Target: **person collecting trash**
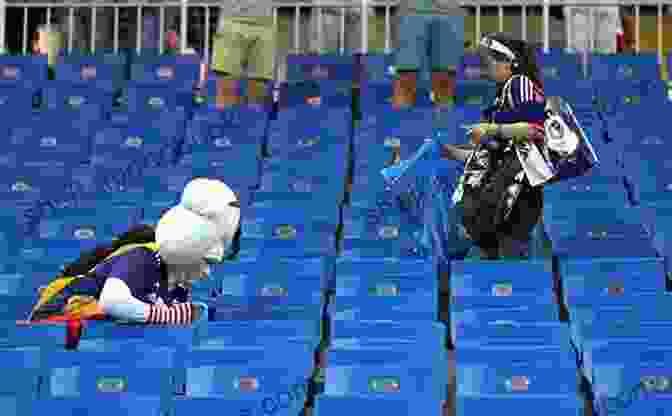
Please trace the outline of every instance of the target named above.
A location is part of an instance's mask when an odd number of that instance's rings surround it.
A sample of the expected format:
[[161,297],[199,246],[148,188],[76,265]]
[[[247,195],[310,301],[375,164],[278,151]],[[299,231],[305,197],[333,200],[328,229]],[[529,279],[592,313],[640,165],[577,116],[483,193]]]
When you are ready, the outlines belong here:
[[486,259],[513,258],[526,258],[529,254],[530,234],[540,218],[543,207],[543,189],[541,185],[553,176],[553,168],[542,155],[545,151],[545,97],[534,50],[523,41],[515,40],[503,34],[496,34],[482,38],[478,51],[488,67],[490,76],[497,84],[498,91],[495,103],[483,112],[483,122],[467,127],[471,143],[457,146],[445,145],[442,149],[442,157],[465,161],[465,170],[457,189],[454,201],[461,201],[463,208],[463,224],[469,237],[481,250],[481,257]]
[[239,249],[241,216],[239,202],[234,192],[221,181],[197,177],[189,182],[184,189],[180,203],[166,212],[160,219],[155,230],[150,226],[134,227],[107,247],[102,247],[83,255],[74,263],[68,266],[43,290],[27,321],[17,322],[25,324],[77,320],[118,320],[132,323],[186,325],[207,316],[207,308],[204,304],[190,302],[190,287],[192,282],[208,278],[211,266],[234,256]]

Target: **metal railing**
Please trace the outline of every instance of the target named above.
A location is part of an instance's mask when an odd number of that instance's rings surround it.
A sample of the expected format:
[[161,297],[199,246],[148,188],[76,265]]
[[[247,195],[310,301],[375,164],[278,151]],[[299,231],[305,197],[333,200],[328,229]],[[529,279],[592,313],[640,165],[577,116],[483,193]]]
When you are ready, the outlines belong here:
[[[78,2],[50,3],[16,2],[0,0],[0,48],[5,49],[6,43],[6,9],[11,8],[23,8],[22,53],[28,53],[28,10],[32,8],[46,8],[46,22],[51,22],[53,9],[68,9],[68,51],[73,50],[74,28],[74,10],[80,8],[91,8],[90,45],[91,51],[95,52],[96,46],[97,10],[101,8],[113,8],[113,50],[118,52],[120,27],[119,16],[121,8],[135,8],[137,16],[136,29],[136,51],[142,50],[142,13],[145,8],[159,8],[159,29],[158,50],[164,52],[165,10],[169,7],[178,7],[180,11],[180,50],[185,53],[187,46],[188,24],[189,8],[204,8],[205,20],[203,39],[203,50],[205,57],[210,55],[210,19],[213,8],[218,8],[217,2],[189,1],[190,0],[158,2]],[[663,6],[672,5],[672,0],[662,1],[615,2],[611,0],[600,2],[593,0],[580,1],[544,0],[523,2],[512,0],[462,2],[461,7],[475,9],[475,40],[480,39],[483,8],[498,8],[498,25],[500,31],[504,31],[504,11],[508,8],[520,9],[523,41],[527,39],[528,33],[527,22],[528,8],[542,8],[542,43],[545,51],[550,50],[550,6],[591,8],[622,6],[634,6],[635,14],[635,51],[640,53],[640,7],[645,6],[653,6],[657,8],[657,49],[659,62],[663,60]],[[346,15],[348,9],[361,8],[361,53],[368,53],[369,8],[383,8],[385,15],[385,52],[391,52],[391,23],[392,9],[396,7],[398,1],[377,1],[361,0],[359,6],[336,1],[332,2],[321,1],[317,4],[309,2],[283,2],[273,4],[273,19],[276,24],[278,20],[278,9],[293,8],[293,52],[300,53],[301,13],[302,9],[317,9],[318,25],[322,20],[323,9],[340,9],[340,25],[339,36],[342,53],[344,43]]]

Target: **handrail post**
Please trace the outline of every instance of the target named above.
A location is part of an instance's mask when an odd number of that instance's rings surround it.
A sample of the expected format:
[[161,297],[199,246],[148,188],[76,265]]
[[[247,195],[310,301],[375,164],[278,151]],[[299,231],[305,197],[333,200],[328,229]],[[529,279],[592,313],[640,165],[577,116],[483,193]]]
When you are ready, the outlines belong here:
[[180,47],[181,51],[181,54],[185,54],[187,47],[187,30],[188,8],[188,0],[181,0],[181,4],[180,39],[181,43]]

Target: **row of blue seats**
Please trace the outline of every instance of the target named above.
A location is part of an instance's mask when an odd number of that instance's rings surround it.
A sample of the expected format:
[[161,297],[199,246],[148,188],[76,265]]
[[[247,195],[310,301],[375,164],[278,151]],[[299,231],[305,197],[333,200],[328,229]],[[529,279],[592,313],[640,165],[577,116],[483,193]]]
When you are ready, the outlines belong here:
[[[74,53],[69,55],[63,55],[58,57],[56,76],[62,79],[77,82],[95,79],[112,80],[124,80],[129,74],[131,80],[147,82],[163,82],[173,80],[189,83],[189,89],[198,78],[200,58],[196,55],[138,55],[134,52],[101,50],[92,55]],[[316,80],[357,80],[362,73],[365,81],[384,81],[386,76],[393,75],[393,55],[374,55],[359,56],[331,55],[289,55],[287,60],[289,81]],[[589,60],[591,77],[596,80],[651,80],[660,78],[656,54],[641,53],[637,55],[590,55]],[[5,55],[0,58],[2,79],[9,82],[20,80],[47,80],[47,62],[44,56],[15,56]],[[539,52],[538,58],[546,76],[551,78],[578,79],[583,77],[580,68],[582,63],[580,55],[551,51],[547,53]],[[458,70],[458,79],[473,79],[482,78],[482,67],[478,55],[466,53]]]

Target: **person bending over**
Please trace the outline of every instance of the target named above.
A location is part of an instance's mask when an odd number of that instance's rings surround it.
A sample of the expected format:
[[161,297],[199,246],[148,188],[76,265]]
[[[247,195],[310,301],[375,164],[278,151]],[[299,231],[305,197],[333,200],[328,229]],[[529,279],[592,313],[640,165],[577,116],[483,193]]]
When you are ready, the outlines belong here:
[[185,187],[180,204],[167,211],[161,218],[155,230],[150,226],[134,227],[107,247],[101,247],[80,257],[76,262],[66,267],[56,279],[43,289],[27,323],[50,321],[108,319],[150,324],[188,324],[200,318],[205,309],[204,305],[190,302],[190,289],[192,282],[209,277],[211,264],[216,264],[235,255],[240,248],[240,205],[234,192],[221,181],[202,178],[193,180]]

